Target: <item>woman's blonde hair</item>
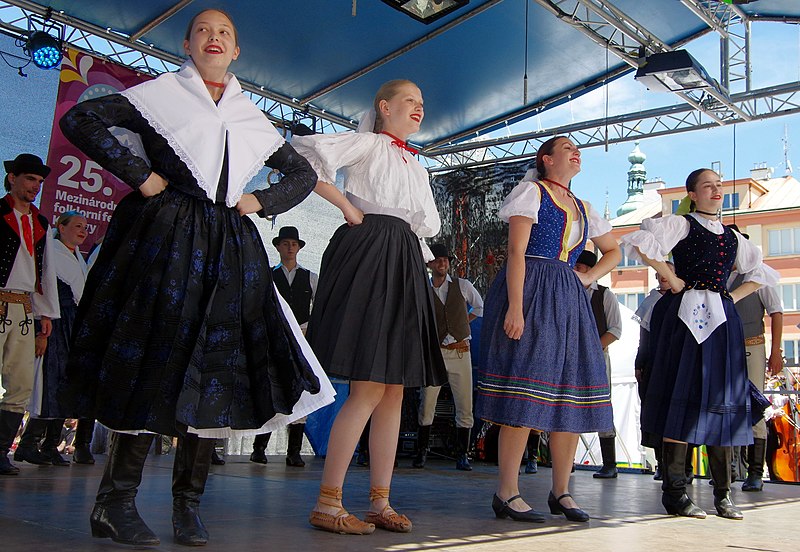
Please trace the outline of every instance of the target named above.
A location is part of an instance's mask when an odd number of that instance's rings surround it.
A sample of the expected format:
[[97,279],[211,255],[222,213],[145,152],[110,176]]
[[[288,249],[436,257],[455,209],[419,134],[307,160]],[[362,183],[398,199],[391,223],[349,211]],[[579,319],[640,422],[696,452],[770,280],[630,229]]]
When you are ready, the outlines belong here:
[[406,79],[396,79],[388,81],[381,85],[377,92],[373,103],[373,107],[375,112],[375,122],[373,132],[380,133],[383,129],[383,122],[380,107],[380,102],[384,100],[388,101],[398,94],[401,88],[406,85],[418,86],[413,82]]
[[60,235],[59,226],[63,225],[67,225],[73,218],[77,217],[86,218],[84,213],[74,210],[63,212],[58,218],[55,223],[56,232],[55,237],[59,239]]

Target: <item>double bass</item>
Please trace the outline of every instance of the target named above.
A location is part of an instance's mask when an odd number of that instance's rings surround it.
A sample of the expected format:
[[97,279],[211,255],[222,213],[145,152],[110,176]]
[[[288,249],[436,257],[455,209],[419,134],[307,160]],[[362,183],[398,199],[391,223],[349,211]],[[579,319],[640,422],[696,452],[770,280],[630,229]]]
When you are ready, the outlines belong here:
[[[779,397],[785,400],[784,404],[775,407],[772,415],[768,421],[769,433],[767,459],[771,480],[777,481],[800,482],[800,410],[798,406],[797,395],[790,393]],[[789,370],[784,370],[786,377],[783,387],[788,390],[798,391],[797,381]],[[790,385],[788,380],[793,380],[794,384]]]

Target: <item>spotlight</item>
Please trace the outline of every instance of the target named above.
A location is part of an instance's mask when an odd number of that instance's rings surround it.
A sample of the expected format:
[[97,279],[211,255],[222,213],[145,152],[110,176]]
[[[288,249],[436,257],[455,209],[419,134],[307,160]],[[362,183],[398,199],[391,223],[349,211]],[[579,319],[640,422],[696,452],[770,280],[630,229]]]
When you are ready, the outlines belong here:
[[25,45],[24,49],[36,66],[42,69],[52,69],[58,66],[62,58],[62,45],[60,40],[55,38],[43,31],[35,31],[29,37]]
[[468,0],[382,0],[383,2],[422,23],[428,24],[468,4]]

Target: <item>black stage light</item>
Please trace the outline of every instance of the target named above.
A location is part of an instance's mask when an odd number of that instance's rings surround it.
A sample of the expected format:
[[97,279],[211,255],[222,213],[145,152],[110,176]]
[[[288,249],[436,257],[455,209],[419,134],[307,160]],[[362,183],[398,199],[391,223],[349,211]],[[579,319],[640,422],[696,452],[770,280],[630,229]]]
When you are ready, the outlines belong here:
[[60,40],[55,38],[43,31],[35,31],[29,37],[25,45],[24,49],[36,66],[42,69],[50,69],[57,68],[62,58],[62,44]]
[[468,4],[468,0],[383,0],[383,2],[413,18],[423,23],[428,24]]

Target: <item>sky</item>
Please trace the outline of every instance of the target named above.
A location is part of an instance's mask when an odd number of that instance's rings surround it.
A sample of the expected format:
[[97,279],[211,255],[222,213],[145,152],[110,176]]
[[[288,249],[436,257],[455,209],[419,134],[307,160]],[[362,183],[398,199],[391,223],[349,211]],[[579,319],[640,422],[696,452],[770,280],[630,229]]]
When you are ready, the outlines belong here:
[[[660,178],[670,186],[681,186],[690,171],[720,162],[724,179],[745,178],[756,164],[763,163],[774,168],[776,177],[785,173],[782,137],[788,133],[790,161],[800,167],[800,114],[771,119],[641,140],[640,149],[648,156],[644,164],[649,179]],[[3,99],[0,109],[0,159],[11,159],[21,152],[30,152],[46,158],[58,81],[58,71],[43,71],[31,65],[22,70],[28,77],[20,77],[16,69],[0,62],[0,95]],[[754,22],[752,26],[752,85],[753,89],[800,80],[800,25]],[[607,152],[601,147],[584,148],[582,152],[582,171],[573,181],[574,192],[602,212],[607,194],[612,217],[626,198],[628,155],[634,147],[633,141],[610,146]],[[317,268],[326,240],[341,221],[340,213],[315,196],[295,212],[280,216],[275,228],[263,221],[259,226],[265,238],[276,235],[278,227],[287,223],[301,226],[301,234],[313,233],[313,241],[323,241],[321,246],[309,246],[300,259],[312,268]],[[606,91],[599,90],[509,128],[514,133],[550,128],[579,121],[601,118],[605,115]],[[608,116],[679,103],[678,98],[670,94],[650,92],[630,74],[608,85]],[[710,33],[686,47],[714,78],[719,78],[719,39],[715,33]],[[21,51],[11,38],[0,35],[0,51],[19,55]],[[307,231],[303,222],[313,219],[315,226]],[[17,61],[6,56],[8,63]],[[263,174],[256,181],[263,181]]]

